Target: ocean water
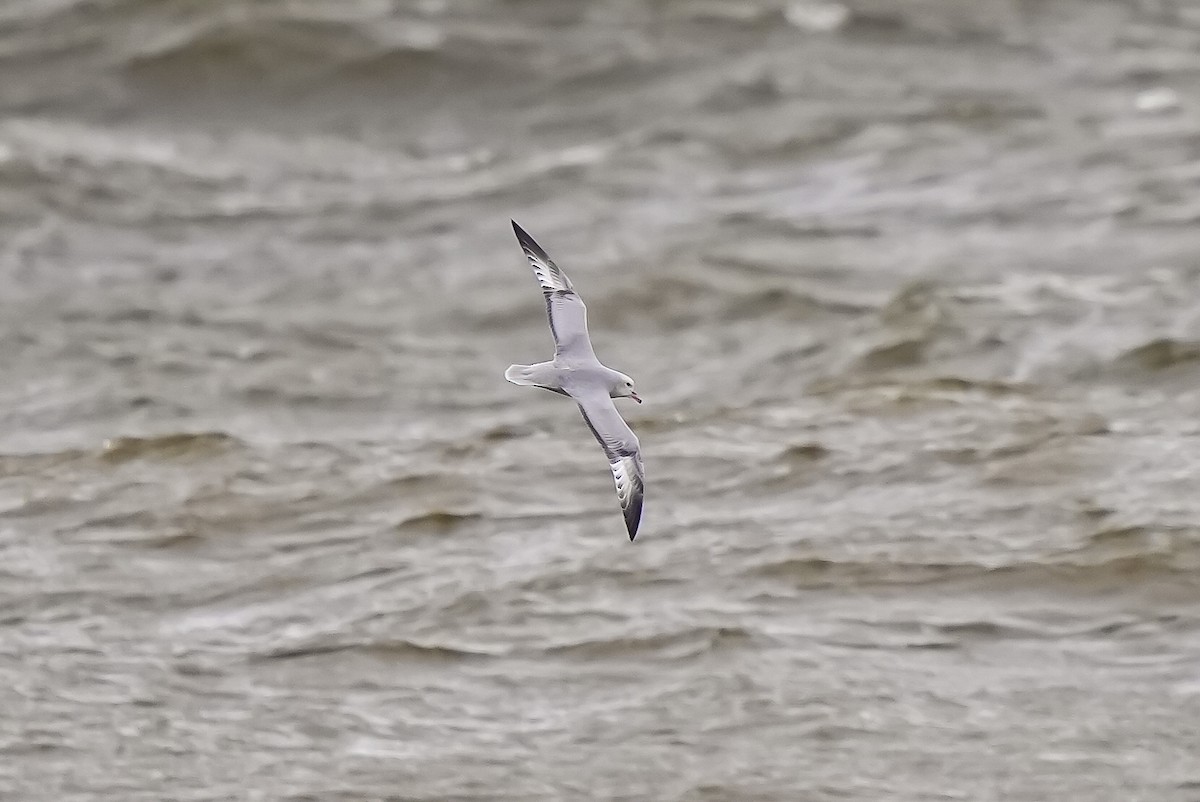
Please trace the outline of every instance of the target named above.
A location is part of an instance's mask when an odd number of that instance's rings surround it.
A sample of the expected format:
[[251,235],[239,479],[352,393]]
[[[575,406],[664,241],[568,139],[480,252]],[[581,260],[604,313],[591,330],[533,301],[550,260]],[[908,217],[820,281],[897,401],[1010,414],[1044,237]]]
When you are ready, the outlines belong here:
[[[1200,801],[1200,7],[1191,2],[952,0],[497,0],[7,0],[0,11],[0,798],[7,800],[629,800],[767,802],[838,800]],[[636,379],[645,404],[620,406],[642,441],[649,485],[641,533],[628,543],[604,458],[570,402],[502,380],[507,365],[551,356],[542,300],[509,228],[513,217],[541,242],[587,299],[596,353]]]

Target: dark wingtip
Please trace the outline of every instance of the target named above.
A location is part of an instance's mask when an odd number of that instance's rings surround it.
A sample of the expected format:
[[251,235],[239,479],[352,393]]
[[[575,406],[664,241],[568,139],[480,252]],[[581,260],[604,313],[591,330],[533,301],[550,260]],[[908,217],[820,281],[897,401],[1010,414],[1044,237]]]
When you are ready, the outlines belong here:
[[513,220],[510,219],[515,234],[521,247],[528,251],[533,255],[542,260],[547,262],[551,261],[549,257],[541,246],[518,224]]
[[639,497],[625,512],[625,520],[630,541],[633,542],[638,531],[642,514],[642,501]]

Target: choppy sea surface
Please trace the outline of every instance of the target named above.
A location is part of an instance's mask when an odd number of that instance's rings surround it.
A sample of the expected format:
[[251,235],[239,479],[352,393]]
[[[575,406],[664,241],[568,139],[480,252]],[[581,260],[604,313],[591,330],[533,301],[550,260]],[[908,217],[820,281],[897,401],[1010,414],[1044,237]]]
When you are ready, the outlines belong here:
[[[1200,5],[1192,2],[953,0],[496,0],[6,0],[0,21],[0,799],[40,800],[667,800],[1200,801]],[[505,366],[550,357],[543,303],[508,226],[511,216],[541,241],[586,298],[599,357],[635,377],[646,404],[621,406],[643,443],[649,491],[639,540],[627,542],[604,458],[570,402],[502,380]]]

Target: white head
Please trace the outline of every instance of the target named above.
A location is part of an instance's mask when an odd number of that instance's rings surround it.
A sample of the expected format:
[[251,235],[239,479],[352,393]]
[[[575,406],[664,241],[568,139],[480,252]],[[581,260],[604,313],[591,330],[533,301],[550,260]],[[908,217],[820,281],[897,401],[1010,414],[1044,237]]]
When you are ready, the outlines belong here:
[[610,388],[610,397],[614,398],[623,397],[629,397],[641,404],[642,400],[635,391],[633,380],[624,374],[614,371],[613,382]]

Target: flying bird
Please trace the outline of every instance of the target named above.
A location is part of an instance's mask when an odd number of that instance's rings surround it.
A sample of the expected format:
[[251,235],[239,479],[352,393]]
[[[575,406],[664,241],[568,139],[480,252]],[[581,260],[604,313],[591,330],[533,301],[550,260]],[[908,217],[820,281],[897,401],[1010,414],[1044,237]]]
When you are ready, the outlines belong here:
[[513,384],[538,387],[570,397],[577,403],[585,421],[607,456],[630,540],[635,538],[642,514],[644,491],[644,470],[638,439],[615,407],[614,398],[629,397],[641,404],[631,377],[603,365],[594,353],[587,330],[586,307],[565,274],[514,220],[513,229],[543,291],[551,330],[555,343],[555,354],[552,360],[531,365],[511,365],[505,372],[505,378]]

